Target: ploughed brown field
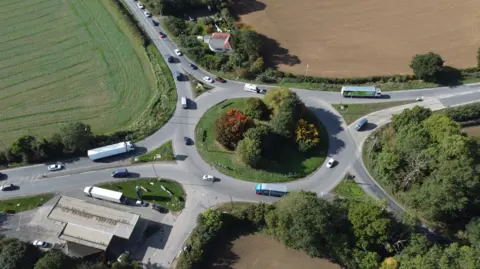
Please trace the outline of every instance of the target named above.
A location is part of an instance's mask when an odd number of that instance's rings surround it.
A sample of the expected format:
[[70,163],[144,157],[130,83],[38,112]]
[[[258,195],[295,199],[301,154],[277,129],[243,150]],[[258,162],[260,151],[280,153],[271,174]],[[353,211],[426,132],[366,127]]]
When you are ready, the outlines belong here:
[[457,67],[475,67],[477,50],[480,46],[480,0],[364,0],[360,1],[340,0],[237,0],[234,8],[241,21],[267,37],[271,54],[266,60],[279,67],[282,71],[309,75],[343,77],[397,74],[408,74],[412,72],[408,65],[413,55],[432,51],[441,55],[449,66]]
[[287,248],[272,238],[262,234],[253,234],[255,235],[242,236],[232,242],[230,247],[224,249],[223,253],[218,253],[218,258],[210,267],[210,269],[297,269],[339,269],[341,267],[324,259],[311,258],[307,254]]

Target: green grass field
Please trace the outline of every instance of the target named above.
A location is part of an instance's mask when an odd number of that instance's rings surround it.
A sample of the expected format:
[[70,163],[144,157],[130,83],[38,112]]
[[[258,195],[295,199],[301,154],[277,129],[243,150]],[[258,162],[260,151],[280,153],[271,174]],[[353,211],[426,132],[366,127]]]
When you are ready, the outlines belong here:
[[[132,158],[132,163],[146,162],[161,161],[171,161],[175,160],[175,156],[173,150],[172,142],[173,141],[169,140],[156,149],[152,151],[139,156],[134,158]],[[162,156],[161,157],[156,159],[154,158],[158,155]]]
[[16,213],[28,210],[33,209],[42,205],[53,197],[53,194],[41,194],[43,195],[29,196],[6,200],[0,200],[0,212],[14,212]]
[[405,100],[407,101],[402,101],[384,102],[380,103],[360,104],[343,104],[344,108],[342,109],[340,104],[334,104],[332,105],[343,117],[346,123],[350,124],[354,122],[361,117],[376,111],[386,109],[392,107],[408,104],[415,102],[414,100]]
[[346,199],[358,200],[371,199],[358,185],[356,182],[347,175],[333,190],[332,192]]
[[[122,192],[127,197],[135,199],[138,199],[136,192],[136,186],[141,186],[148,190],[148,192],[142,192],[143,200],[150,203],[157,203],[167,208],[172,211],[179,211],[184,208],[185,200],[185,194],[181,185],[173,180],[164,179],[158,180],[154,178],[146,178],[134,180],[130,179],[118,182],[115,182],[99,185],[99,187]],[[163,186],[173,194],[172,196],[160,187]]]
[[152,97],[157,89],[154,73],[143,49],[136,44],[132,36],[124,32],[120,18],[111,3],[106,0],[20,0],[12,2],[2,1],[0,7],[0,105],[3,111],[0,115],[0,134],[4,143],[10,142],[21,135],[28,134],[44,136],[59,130],[59,124],[74,121],[80,121],[90,124],[95,133],[111,132],[129,125],[139,118],[149,106]]
[[[215,121],[226,109],[233,108],[243,110],[246,106],[246,102],[249,98],[239,98],[237,99],[230,99],[216,105],[209,109],[202,117],[196,126],[195,135],[196,146],[199,153],[205,161],[223,173],[232,177],[249,181],[260,182],[284,182],[293,180],[304,177],[313,172],[324,162],[328,147],[328,135],[325,127],[320,122],[316,121],[317,127],[320,131],[320,145],[306,154],[300,153],[297,149],[290,146],[283,145],[278,151],[275,160],[262,159],[258,165],[258,169],[253,169],[236,159],[235,152],[227,150],[215,141]],[[309,113],[307,119],[311,122],[315,122],[316,118]],[[205,141],[202,140],[205,133]],[[218,163],[222,165],[213,165]]]

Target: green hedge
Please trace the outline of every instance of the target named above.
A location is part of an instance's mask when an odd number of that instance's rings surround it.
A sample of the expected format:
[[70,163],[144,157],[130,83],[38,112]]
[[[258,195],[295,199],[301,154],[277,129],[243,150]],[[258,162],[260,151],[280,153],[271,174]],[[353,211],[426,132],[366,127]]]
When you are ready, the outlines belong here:
[[444,112],[445,114],[455,121],[460,122],[464,122],[475,121],[480,119],[480,102],[476,102],[474,103],[473,103],[456,107],[453,107],[445,109]]

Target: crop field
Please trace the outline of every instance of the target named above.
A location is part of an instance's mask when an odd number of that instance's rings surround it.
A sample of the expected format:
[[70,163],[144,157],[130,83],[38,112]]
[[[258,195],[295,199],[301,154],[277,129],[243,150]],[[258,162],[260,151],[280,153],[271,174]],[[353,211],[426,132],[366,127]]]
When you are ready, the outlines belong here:
[[22,0],[10,1],[0,0],[0,106],[3,110],[0,114],[0,134],[3,143],[7,143],[25,134],[45,136],[57,131],[60,124],[73,121],[80,121],[90,124],[95,133],[111,132],[126,126],[135,121],[145,111],[156,88],[154,75],[147,58],[130,36],[123,32],[118,23],[119,19],[107,0]]
[[332,263],[325,259],[311,258],[306,254],[296,250],[290,249],[266,235],[262,234],[250,234],[252,235],[242,236],[232,242],[229,247],[221,249],[216,259],[209,268],[212,269],[242,269],[246,268],[251,269],[289,269],[293,268],[310,269],[340,269],[340,266]]
[[373,0],[354,1],[350,0],[240,0],[236,2],[235,11],[243,23],[249,25],[258,32],[266,36],[269,49],[268,62],[278,66],[282,71],[295,73],[322,76],[346,77],[394,74],[411,74],[409,64],[413,55],[431,51],[438,53],[444,58],[446,65],[457,67],[472,67],[476,65],[476,55],[480,42],[480,17],[477,12],[480,8],[480,0],[409,0],[395,1]]

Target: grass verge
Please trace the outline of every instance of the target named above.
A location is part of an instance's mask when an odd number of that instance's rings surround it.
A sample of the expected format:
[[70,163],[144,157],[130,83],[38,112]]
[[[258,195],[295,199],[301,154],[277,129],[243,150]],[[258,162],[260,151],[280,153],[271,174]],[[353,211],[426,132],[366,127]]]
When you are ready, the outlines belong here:
[[[168,179],[144,178],[140,179],[132,180],[131,179],[118,182],[113,182],[99,185],[99,187],[121,192],[127,197],[134,199],[138,199],[136,191],[136,186],[144,187],[147,191],[143,190],[143,200],[150,203],[157,203],[167,208],[171,211],[179,211],[183,209],[185,205],[185,194],[181,185],[175,181]],[[165,191],[162,186],[166,189]],[[170,193],[166,191],[167,189]]]
[[15,213],[33,209],[42,206],[46,202],[50,200],[55,194],[49,193],[48,194],[44,194],[33,196],[29,196],[18,198],[6,200],[0,200],[0,212]]
[[172,142],[173,141],[169,140],[156,149],[152,151],[147,153],[131,159],[131,162],[134,163],[150,162],[157,161],[171,161],[175,160],[175,158],[173,150]]
[[235,202],[228,202],[221,204],[217,205],[216,208],[217,209],[222,212],[232,213],[233,210],[244,210],[254,203],[250,202],[237,202],[233,201]]
[[320,145],[316,148],[305,154],[300,152],[295,148],[285,145],[279,148],[275,160],[270,160],[262,159],[259,164],[258,170],[245,165],[236,159],[235,152],[227,150],[217,143],[215,139],[215,121],[226,109],[233,108],[243,110],[246,106],[246,102],[249,98],[239,98],[237,99],[229,99],[210,108],[202,117],[196,126],[195,137],[198,152],[206,162],[213,166],[215,165],[218,170],[227,175],[240,179],[257,182],[284,182],[293,180],[304,177],[315,171],[324,161],[328,148],[328,134],[324,125],[316,119],[313,114],[307,114],[305,117],[307,121],[315,123],[320,133]]
[[198,80],[189,74],[188,73],[188,78],[191,85],[191,87],[193,91],[193,96],[194,98],[209,90],[213,89],[214,88],[207,84],[206,84],[201,81]]
[[346,199],[359,200],[361,201],[367,199],[371,199],[358,185],[353,179],[350,175],[346,175],[344,179],[333,189],[333,193]]
[[[416,102],[413,100],[407,100],[403,101],[399,101],[378,103],[362,104],[331,104],[342,116],[347,124],[351,124],[363,116],[367,115],[373,112],[397,106],[413,103]],[[343,105],[343,110],[342,108]]]

